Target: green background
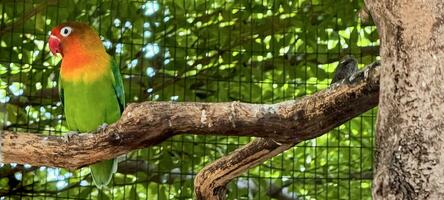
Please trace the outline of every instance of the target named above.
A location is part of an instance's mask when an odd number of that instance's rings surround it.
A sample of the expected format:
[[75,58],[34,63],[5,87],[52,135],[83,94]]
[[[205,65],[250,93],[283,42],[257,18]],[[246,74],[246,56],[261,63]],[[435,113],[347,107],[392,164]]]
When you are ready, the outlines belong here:
[[[58,65],[60,57],[51,56],[47,46],[48,33],[55,25],[67,21],[82,21],[91,24],[100,34],[108,51],[119,64],[123,75],[127,102],[154,101],[207,102],[237,101],[255,103],[276,103],[312,94],[328,87],[334,70],[341,58],[351,53],[357,59],[361,68],[377,59],[379,44],[376,29],[372,22],[362,21],[357,14],[363,6],[363,1],[339,0],[302,0],[296,1],[274,0],[250,1],[194,0],[122,1],[52,0],[48,1],[2,0],[0,6],[0,82],[1,121],[5,129],[59,135],[68,131],[65,126],[62,108],[57,95]],[[88,167],[75,171],[44,167],[4,164],[0,169],[0,199],[98,199],[193,199],[193,177],[204,166],[250,141],[249,137],[195,136],[189,134],[171,138],[160,145],[128,153],[109,189],[99,191],[92,185]],[[374,109],[332,130],[324,136],[304,142],[242,175],[228,185],[228,199],[371,199],[371,188],[373,156],[373,139],[376,110]]]

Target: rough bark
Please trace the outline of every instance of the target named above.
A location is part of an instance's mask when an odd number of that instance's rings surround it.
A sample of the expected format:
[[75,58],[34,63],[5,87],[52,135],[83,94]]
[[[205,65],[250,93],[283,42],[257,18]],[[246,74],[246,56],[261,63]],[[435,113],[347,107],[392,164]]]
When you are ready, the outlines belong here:
[[373,185],[373,199],[442,199],[444,195],[444,141],[444,122],[443,118],[444,114],[444,50],[444,3],[440,0],[416,1],[406,0],[366,0],[367,5],[377,26],[380,35],[382,68],[381,69],[381,89],[376,140],[377,150],[375,156],[375,175]]
[[379,74],[377,65],[372,65],[355,74],[349,79],[333,85],[329,88],[313,95],[290,101],[274,104],[251,104],[235,102],[225,103],[190,103],[148,102],[129,105],[119,121],[98,132],[75,135],[65,142],[62,137],[4,131],[1,137],[3,144],[3,163],[27,163],[37,167],[41,165],[74,169],[123,154],[133,150],[157,144],[174,135],[188,133],[203,135],[216,135],[253,136],[271,139],[279,143],[290,143],[310,139],[318,136],[377,105],[379,90]]
[[273,157],[294,146],[295,142],[285,143],[281,144],[271,139],[258,138],[226,156],[219,159],[218,160],[202,169],[196,176],[194,183],[196,198],[201,200],[208,199],[226,199],[226,184],[250,168],[255,166]]
[[[240,175],[249,169],[252,168],[292,147],[305,139],[287,141],[281,143],[269,138],[257,138],[248,144],[233,152],[229,155],[221,158],[208,165],[197,174],[194,182],[196,198],[201,200],[208,199],[220,199],[218,200],[226,199],[226,186],[231,180]],[[346,65],[341,67],[342,69],[348,71],[349,66]],[[282,194],[278,191],[272,192],[268,191],[272,194],[277,195]],[[379,63],[375,63],[372,67],[375,67]],[[345,80],[346,83],[349,80]]]

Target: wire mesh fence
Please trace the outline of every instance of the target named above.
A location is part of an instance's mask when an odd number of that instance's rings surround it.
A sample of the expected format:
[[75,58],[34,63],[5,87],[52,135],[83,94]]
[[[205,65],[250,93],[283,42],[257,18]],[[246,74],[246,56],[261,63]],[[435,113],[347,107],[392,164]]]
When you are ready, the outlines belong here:
[[[154,101],[211,102],[237,101],[255,103],[274,103],[295,99],[312,94],[328,87],[334,70],[340,59],[346,55],[354,55],[361,67],[377,59],[379,46],[376,29],[372,23],[357,17],[363,5],[362,1],[338,0],[297,0],[293,1],[273,0],[233,0],[229,1],[213,0],[97,0],[93,1],[81,0],[2,0],[0,4],[0,101],[3,106],[1,119],[5,129],[54,135],[61,135],[67,131],[57,87],[60,57],[51,56],[47,46],[47,38],[52,27],[67,21],[83,21],[94,27],[101,36],[104,46],[120,67],[124,81],[127,102]],[[193,179],[196,173],[207,164],[247,143],[252,138],[242,137],[181,135],[174,137],[159,145],[129,153],[119,165],[119,169],[108,189],[99,190],[93,185],[88,168],[72,171],[63,169],[25,165],[5,164],[0,168],[0,199],[193,199]],[[372,159],[375,110],[371,110],[331,131],[324,136],[304,142],[242,175],[228,185],[228,199],[371,199]]]

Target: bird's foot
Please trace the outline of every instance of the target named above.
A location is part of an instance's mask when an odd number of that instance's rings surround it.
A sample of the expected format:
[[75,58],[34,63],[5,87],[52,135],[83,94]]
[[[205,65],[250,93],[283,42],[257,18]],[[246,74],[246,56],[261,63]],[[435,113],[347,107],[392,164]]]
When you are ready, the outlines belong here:
[[71,131],[67,133],[66,133],[62,138],[65,143],[69,142],[70,139],[79,134],[77,131]]
[[108,126],[108,124],[106,123],[104,123],[98,127],[96,131],[96,132],[100,132],[107,128]]

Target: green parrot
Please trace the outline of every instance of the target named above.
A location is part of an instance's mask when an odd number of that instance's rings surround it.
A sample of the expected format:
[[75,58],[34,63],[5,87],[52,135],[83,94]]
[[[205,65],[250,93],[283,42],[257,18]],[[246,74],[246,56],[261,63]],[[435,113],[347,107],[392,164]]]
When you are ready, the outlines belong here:
[[[59,89],[61,100],[64,106],[65,115],[68,127],[71,131],[82,132],[89,132],[97,130],[101,125],[115,123],[120,117],[125,105],[125,97],[123,84],[119,68],[114,62],[110,55],[108,55],[97,32],[87,24],[78,22],[68,22],[59,25],[52,29],[50,36],[48,40],[50,51],[55,55],[59,53],[62,57],[59,82]],[[117,169],[117,160],[113,159],[99,162],[90,166],[92,177],[95,185],[99,188],[108,185],[113,175]]]

